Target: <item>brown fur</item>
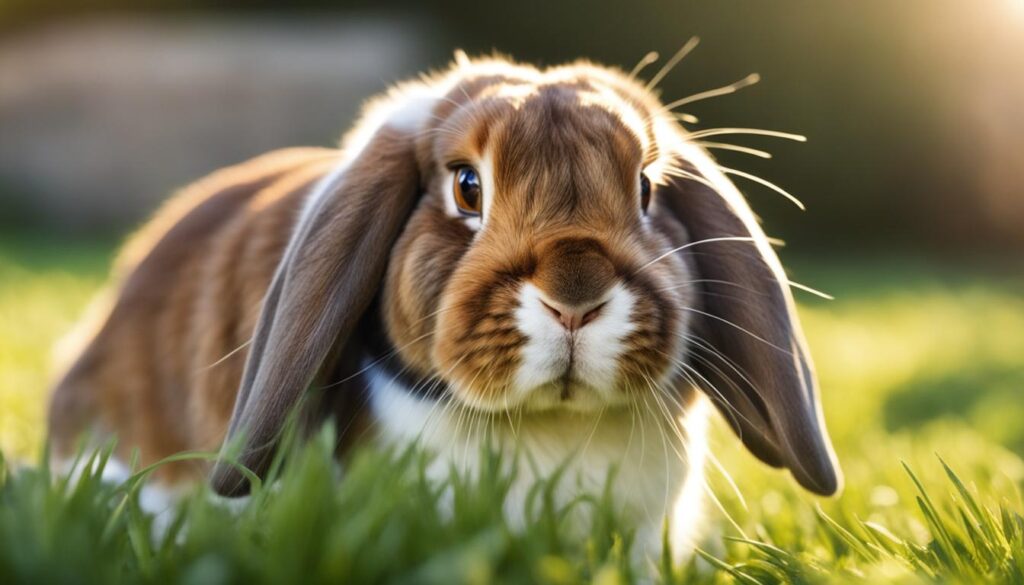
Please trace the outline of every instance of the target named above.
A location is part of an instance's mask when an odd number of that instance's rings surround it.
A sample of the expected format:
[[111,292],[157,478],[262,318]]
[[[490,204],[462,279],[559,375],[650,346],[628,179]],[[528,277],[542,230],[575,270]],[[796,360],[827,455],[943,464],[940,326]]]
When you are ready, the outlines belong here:
[[[242,438],[240,462],[263,474],[285,418],[312,383],[349,423],[361,425],[350,391],[339,390],[369,351],[367,340],[380,338],[385,354],[395,353],[403,373],[423,385],[441,386],[452,398],[474,408],[499,412],[508,401],[526,337],[516,326],[517,291],[528,282],[558,306],[598,307],[611,287],[621,285],[635,297],[630,334],[618,362],[616,388],[625,396],[640,396],[667,380],[685,398],[696,385],[713,398],[753,452],[770,464],[788,467],[805,487],[825,494],[836,490],[838,478],[815,398],[815,382],[780,266],[745,203],[721,175],[715,175],[705,152],[685,149],[685,134],[647,90],[619,72],[583,63],[544,70],[493,60],[461,65],[380,99],[351,136],[345,172],[312,196],[312,186],[342,160],[336,151],[282,151],[203,180],[162,213],[133,245],[135,258],[106,323],[58,387],[51,407],[51,428],[58,448],[66,451],[77,434],[93,426],[119,435],[123,448],[140,447],[144,464],[182,449],[213,449],[225,439]],[[477,233],[445,209],[453,168],[488,158],[493,182],[483,194],[485,227]],[[411,101],[413,92],[441,88],[423,124],[412,131],[379,112]],[[226,495],[244,493],[248,485],[234,467],[225,463],[214,469],[213,486]],[[662,167],[649,214],[640,205],[640,172]],[[707,345],[689,351],[702,359],[680,369],[683,338],[692,333]],[[754,242],[719,242],[667,255],[669,249],[704,239],[744,235]],[[565,401],[587,388],[570,371],[557,384]],[[672,169],[689,169],[717,187],[672,178]]]
[[[167,205],[148,226],[132,239],[117,266],[121,275],[117,301],[81,356],[58,384],[51,401],[49,424],[57,456],[70,456],[76,438],[85,431],[116,434],[125,461],[132,448],[138,448],[144,465],[184,449],[216,449],[224,436],[246,352],[230,353],[247,342],[260,309],[262,297],[290,234],[291,219],[311,182],[338,158],[337,150],[293,149],[275,152],[217,173],[189,188]],[[189,472],[188,464],[161,468],[164,479],[174,480]]]

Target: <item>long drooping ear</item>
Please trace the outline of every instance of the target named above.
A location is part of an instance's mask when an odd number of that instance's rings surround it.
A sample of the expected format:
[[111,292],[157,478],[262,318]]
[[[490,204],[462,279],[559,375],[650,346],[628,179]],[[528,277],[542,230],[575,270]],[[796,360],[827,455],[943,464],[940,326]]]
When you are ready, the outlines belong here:
[[824,423],[818,399],[816,377],[795,311],[788,283],[780,263],[744,198],[704,152],[692,145],[682,144],[679,164],[689,173],[703,179],[681,178],[663,189],[658,198],[688,230],[690,246],[679,254],[689,254],[697,268],[703,306],[695,312],[694,334],[700,339],[690,345],[693,366],[699,373],[696,381],[714,401],[748,449],[769,465],[788,468],[800,484],[816,494],[831,495],[839,489],[841,477]]
[[[333,349],[344,345],[376,294],[384,276],[390,252],[420,193],[420,181],[415,152],[415,138],[412,130],[385,123],[362,139],[362,144],[347,147],[358,151],[349,162],[321,180],[308,199],[270,286],[253,337],[227,435],[224,449],[241,447],[238,462],[260,475],[266,472],[283,425]],[[211,482],[218,494],[233,496],[247,493],[250,487],[241,472],[222,458],[213,470]]]

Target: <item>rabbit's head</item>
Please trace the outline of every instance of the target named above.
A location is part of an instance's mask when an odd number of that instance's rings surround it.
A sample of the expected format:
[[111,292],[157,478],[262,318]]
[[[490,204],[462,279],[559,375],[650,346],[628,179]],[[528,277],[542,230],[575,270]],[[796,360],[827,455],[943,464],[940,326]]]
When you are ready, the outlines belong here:
[[[354,330],[364,316],[384,326],[375,357],[409,381],[413,392],[437,395],[469,409],[492,412],[564,409],[589,413],[645,401],[648,394],[695,386],[707,392],[751,451],[771,465],[787,467],[804,487],[826,495],[838,489],[838,475],[818,406],[814,376],[782,267],[742,196],[644,85],[617,71],[585,63],[541,70],[496,59],[460,62],[447,72],[397,88],[371,106],[346,143],[347,161],[311,194],[265,300],[228,437],[244,432],[243,462],[261,472],[284,418],[329,358],[341,351],[366,351]],[[215,470],[214,485],[225,494],[245,489],[236,470],[223,464]]]

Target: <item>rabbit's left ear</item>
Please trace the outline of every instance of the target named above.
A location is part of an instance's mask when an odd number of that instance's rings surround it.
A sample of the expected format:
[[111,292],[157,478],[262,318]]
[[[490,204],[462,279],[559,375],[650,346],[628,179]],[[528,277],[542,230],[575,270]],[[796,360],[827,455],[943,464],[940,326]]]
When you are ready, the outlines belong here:
[[674,243],[687,247],[678,253],[692,259],[697,268],[702,307],[694,311],[695,342],[690,344],[696,382],[719,408],[748,449],[767,464],[787,468],[805,489],[828,496],[840,489],[841,477],[820,409],[816,379],[784,271],[746,201],[701,149],[681,143],[678,164],[699,180],[681,178],[660,189],[655,197],[688,231],[688,241]]
[[[364,140],[364,145],[345,167],[324,178],[306,203],[265,297],[252,342],[225,442],[225,450],[241,439],[240,463],[260,475],[265,473],[284,423],[333,349],[344,346],[379,289],[393,245],[420,194],[420,178],[416,160],[415,131],[385,122]],[[222,459],[213,470],[212,486],[221,495],[236,496],[249,492],[249,484],[240,472]]]

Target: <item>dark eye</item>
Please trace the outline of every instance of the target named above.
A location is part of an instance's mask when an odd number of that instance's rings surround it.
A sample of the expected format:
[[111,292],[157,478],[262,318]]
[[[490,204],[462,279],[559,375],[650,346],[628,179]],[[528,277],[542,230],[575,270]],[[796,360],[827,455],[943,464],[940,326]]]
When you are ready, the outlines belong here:
[[469,166],[461,166],[455,170],[453,191],[455,202],[460,213],[467,216],[480,216],[482,207],[482,188],[480,179],[476,170]]
[[640,196],[641,208],[644,213],[646,213],[651,200],[651,184],[649,178],[643,173],[640,174]]

